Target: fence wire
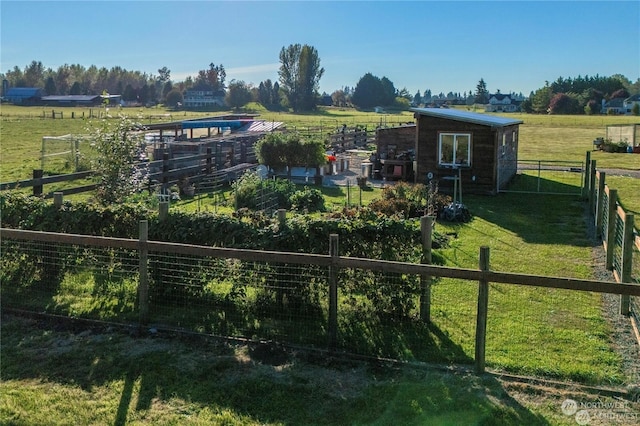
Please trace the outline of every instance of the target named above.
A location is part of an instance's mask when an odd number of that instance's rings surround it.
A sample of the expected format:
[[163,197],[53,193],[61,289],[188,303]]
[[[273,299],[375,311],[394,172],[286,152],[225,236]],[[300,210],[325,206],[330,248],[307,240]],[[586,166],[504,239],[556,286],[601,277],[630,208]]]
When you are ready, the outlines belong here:
[[610,332],[606,322],[602,321],[603,295],[598,293],[559,289],[491,284],[489,292],[489,305],[487,333],[486,359],[494,368],[526,375],[542,375],[548,377],[563,377],[584,382],[606,382],[610,380],[625,380],[622,368],[597,354],[606,349],[606,337]]
[[584,163],[572,161],[556,161],[528,160],[508,161],[503,160],[500,164],[499,176],[505,173],[509,174],[511,170],[516,170],[516,174],[511,179],[505,187],[500,188],[499,192],[533,193],[567,195],[581,195],[584,176]]
[[162,253],[149,253],[150,286],[150,323],[159,325],[184,328],[204,333],[261,340],[276,340],[294,343],[326,346],[327,271],[313,265],[299,265],[242,261],[235,259],[223,259]]
[[614,243],[612,248],[613,254],[612,252],[613,270],[617,273],[619,278],[621,279],[623,275],[622,273],[623,263],[622,265],[623,256],[624,234],[624,220],[620,216],[616,214],[614,229],[614,235],[613,233]]
[[126,322],[138,320],[136,305],[137,299],[139,257],[137,251],[118,248],[91,247],[59,243],[31,241],[13,241],[3,238],[0,243],[1,258],[0,263],[1,268],[0,279],[3,305],[19,309],[95,319]]
[[[328,348],[331,336],[329,289],[332,269],[325,264],[256,261],[151,250],[146,258],[149,282],[149,327],[170,328],[200,333],[258,340],[270,340],[313,348]],[[436,278],[431,286],[430,323],[421,316],[422,281],[420,275],[351,267],[337,269],[338,293],[335,344],[337,350],[359,355],[425,362],[472,363],[474,356],[478,295],[478,282],[461,279]],[[140,256],[137,250],[63,243],[11,240],[5,237],[0,242],[0,287],[2,307],[130,324],[139,324],[140,314],[138,295]],[[487,334],[487,363],[497,368],[529,374],[540,374],[580,379],[589,362],[602,362],[588,359],[575,361],[574,352],[565,350],[568,345],[580,353],[593,354],[602,343],[601,298],[596,293],[490,283]]]

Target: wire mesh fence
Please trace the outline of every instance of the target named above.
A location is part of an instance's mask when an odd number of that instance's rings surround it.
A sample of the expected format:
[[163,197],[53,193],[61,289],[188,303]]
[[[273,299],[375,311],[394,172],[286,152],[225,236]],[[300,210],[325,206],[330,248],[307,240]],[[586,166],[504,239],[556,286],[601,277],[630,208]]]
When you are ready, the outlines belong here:
[[109,321],[126,322],[137,321],[138,255],[137,250],[111,247],[95,247],[47,241],[11,240],[3,238],[0,247],[2,254],[1,266],[2,304],[18,309]]
[[547,194],[570,195],[580,195],[582,191],[582,185],[584,181],[584,163],[575,161],[527,160],[518,160],[517,163],[502,160],[498,174],[507,173],[511,170],[516,170],[516,174],[511,179],[509,183],[505,188],[501,188],[499,192],[542,193]]
[[[219,248],[138,240],[5,230],[0,243],[0,277],[2,306],[20,310],[237,338],[274,341],[311,348],[334,349],[357,355],[426,362],[473,363],[477,358],[480,303],[478,280],[482,279],[481,271],[346,257]],[[605,332],[599,315],[600,303],[597,294],[574,290],[583,287],[602,291],[639,293],[621,284],[614,288],[603,283],[579,282],[567,284],[567,279],[493,273],[489,287],[488,324],[486,335],[487,361],[494,366],[525,373],[580,376],[580,368],[566,349],[569,344],[590,351],[604,341],[592,335]],[[429,292],[425,292],[425,283],[431,283]]]
[[290,343],[326,346],[327,288],[326,269],[317,266],[247,261],[231,258],[224,259],[163,252],[153,252],[149,254],[150,286],[150,311],[149,320],[151,324],[178,327],[209,334],[263,340],[286,341]]

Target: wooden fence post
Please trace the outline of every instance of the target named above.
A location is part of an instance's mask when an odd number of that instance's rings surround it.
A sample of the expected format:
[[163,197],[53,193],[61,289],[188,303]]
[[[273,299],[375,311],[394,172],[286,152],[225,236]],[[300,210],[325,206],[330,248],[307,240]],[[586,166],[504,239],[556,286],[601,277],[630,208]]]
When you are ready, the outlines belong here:
[[[475,370],[477,374],[483,374],[485,370],[486,331],[488,308],[489,282],[483,279],[479,283],[476,332],[475,351]],[[481,246],[480,251],[479,267],[481,271],[489,271],[489,265],[490,251],[488,246]]]
[[608,219],[606,235],[605,252],[606,252],[605,267],[609,270],[613,269],[613,263],[615,240],[615,230],[617,215],[617,190],[609,189],[609,194],[607,210],[608,212]]
[[167,152],[163,152],[162,159],[162,181],[163,189],[166,189],[168,186],[168,181],[169,163],[169,153]]
[[33,195],[36,196],[41,196],[43,192],[43,185],[41,182],[41,180],[43,176],[43,170],[41,169],[34,169],[33,172]]
[[[634,241],[634,237],[633,233],[634,227],[634,215],[626,213],[624,216],[624,220],[622,246],[621,275],[621,282],[626,283],[632,283],[632,265]],[[630,296],[627,294],[620,296],[620,314],[625,315],[630,315]]]
[[211,147],[207,147],[206,150],[206,156],[207,154],[206,163],[206,173],[209,174],[212,172],[212,149]]
[[[432,216],[422,216],[420,221],[421,229],[422,253],[421,264],[432,264],[432,234],[435,218]],[[420,287],[421,291],[420,296],[420,317],[423,322],[430,323],[431,293],[431,277],[426,275],[420,275]]]
[[164,220],[168,217],[169,207],[169,201],[160,201],[159,206],[159,220]]
[[277,217],[279,225],[279,226],[283,227],[286,223],[286,218],[287,210],[285,209],[278,209],[277,212]]
[[338,234],[330,234],[330,240],[329,253],[332,259],[332,262],[329,268],[329,310],[328,321],[329,343],[329,349],[335,349],[337,345],[337,333],[338,323],[337,319],[338,301],[338,283],[336,261],[339,254],[339,238]]
[[138,291],[139,321],[142,326],[148,324],[149,318],[149,291],[148,268],[148,247],[147,243],[148,239],[148,221],[144,220],[141,220],[139,226],[139,278]]
[[582,190],[582,195],[583,199],[588,199],[588,184],[590,181],[589,173],[591,168],[590,169],[591,157],[591,151],[586,151],[585,167],[584,180]]
[[63,203],[63,192],[54,192],[54,200],[53,198],[54,206],[57,208],[61,208]]
[[599,178],[598,183],[596,203],[595,210],[595,223],[596,237],[598,238],[602,236],[602,227],[603,213],[604,205],[603,207],[605,184],[606,186],[606,173],[602,171],[598,173]]
[[593,213],[594,212],[595,194],[595,178],[596,164],[596,160],[592,160],[590,169],[589,174],[589,190],[588,194],[589,206],[589,211]]

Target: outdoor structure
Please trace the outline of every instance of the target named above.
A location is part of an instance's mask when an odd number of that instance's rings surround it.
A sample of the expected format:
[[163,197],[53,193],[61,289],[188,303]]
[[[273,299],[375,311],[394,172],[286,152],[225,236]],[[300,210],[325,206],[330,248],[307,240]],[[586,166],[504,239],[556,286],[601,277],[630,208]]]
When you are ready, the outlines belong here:
[[5,91],[4,97],[7,101],[16,105],[35,105],[39,104],[42,97],[46,95],[43,89],[39,88],[31,87],[15,87],[13,88],[9,88]]
[[494,194],[507,185],[517,172],[519,126],[523,121],[493,115],[476,113],[454,109],[424,108],[412,108],[416,122],[414,177],[415,183],[426,183],[435,179],[439,182],[439,188],[445,191],[459,184],[468,192]]
[[120,105],[121,101],[121,95],[49,95],[47,96],[42,96],[40,104],[48,106],[57,106],[61,107],[70,106],[99,106],[107,104],[108,105]]
[[640,147],[640,124],[621,124],[617,125],[606,125],[606,139],[614,143],[620,142],[624,142],[633,148]]
[[601,111],[602,113],[611,115],[624,114],[624,98],[614,98],[606,102],[603,98],[602,102],[602,106]]
[[408,181],[413,180],[413,164],[415,155],[416,127],[415,123],[408,123],[399,127],[385,128],[380,128],[376,130],[376,142],[377,148],[373,174],[375,178],[382,178],[386,180],[401,180]]
[[623,100],[623,113],[626,115],[633,115],[634,113],[634,108],[637,104],[640,108],[640,94],[636,94],[634,95],[629,97]]
[[76,106],[95,106],[107,104],[110,105],[120,105],[121,101],[121,95],[48,95],[42,88],[28,87],[15,87],[13,88],[7,88],[4,98],[8,101],[16,105],[38,105],[63,107]]

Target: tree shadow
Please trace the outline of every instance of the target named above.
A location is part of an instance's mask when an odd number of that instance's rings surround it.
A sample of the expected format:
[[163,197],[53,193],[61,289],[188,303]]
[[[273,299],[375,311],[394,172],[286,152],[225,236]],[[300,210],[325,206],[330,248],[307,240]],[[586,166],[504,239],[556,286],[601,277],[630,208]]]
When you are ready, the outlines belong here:
[[[579,197],[567,195],[558,195],[511,193],[501,193],[495,196],[465,195],[464,202],[469,209],[473,217],[478,217],[516,234],[528,243],[547,244],[569,244],[579,246],[592,246],[585,234],[584,229],[584,203]],[[496,238],[495,234],[487,237]]]
[[452,341],[447,334],[435,324],[425,322],[417,318],[407,318],[393,317],[383,314],[369,314],[364,319],[362,312],[354,311],[347,311],[343,309],[339,314],[338,341],[338,349],[365,356],[399,360],[435,363],[451,363],[468,364],[473,363],[473,359],[466,354],[461,346]]
[[[226,412],[245,422],[291,424],[388,424],[397,419],[404,424],[432,424],[439,419],[451,424],[461,420],[470,424],[549,424],[542,416],[534,413],[509,396],[501,383],[491,376],[476,377],[462,370],[446,372],[416,369],[337,358],[326,352],[301,352],[266,344],[251,345],[245,348],[203,338],[156,334],[130,335],[117,331],[89,327],[69,321],[54,323],[4,316],[2,323],[3,381],[38,379],[63,385],[78,386],[90,395],[94,392],[104,397],[107,388],[121,390],[112,415],[113,425],[125,425],[142,411],[152,418],[162,415],[176,420],[184,409],[196,421],[199,411],[206,409],[209,413]],[[85,401],[80,397],[74,404],[86,415]],[[440,332],[433,329],[434,339],[441,339]],[[44,358],[41,353],[47,346],[50,350]],[[161,405],[166,411],[154,411]]]

